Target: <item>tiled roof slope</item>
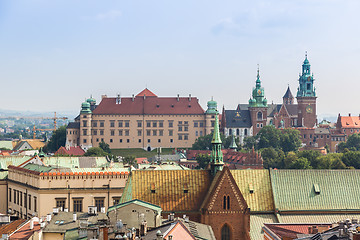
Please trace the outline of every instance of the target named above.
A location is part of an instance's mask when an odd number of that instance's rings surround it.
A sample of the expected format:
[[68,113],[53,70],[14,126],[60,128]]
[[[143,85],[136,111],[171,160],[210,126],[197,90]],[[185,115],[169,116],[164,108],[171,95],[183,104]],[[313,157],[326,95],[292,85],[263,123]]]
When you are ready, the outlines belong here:
[[360,219],[360,214],[353,214],[351,213],[347,214],[341,213],[343,214],[281,214],[279,217],[281,221],[281,223],[335,223],[345,219]]
[[[209,171],[203,170],[165,170],[161,171],[133,171],[122,196],[121,202],[137,199],[158,205],[162,208],[164,212],[181,211],[198,211],[211,182],[211,176]],[[185,188],[189,189],[187,193],[183,192]],[[154,193],[150,190],[155,190],[155,193]]]
[[148,89],[146,87],[145,89],[136,95],[136,97],[143,97],[145,95],[147,97],[157,97],[157,95],[156,95]]
[[264,239],[264,233],[262,229],[262,228],[264,225],[264,223],[275,223],[277,222],[276,218],[274,214],[251,214],[250,217],[250,236],[252,240],[257,240]]
[[[254,170],[246,169],[248,170],[230,170],[239,188],[249,207],[251,212],[265,212],[274,211],[274,204],[271,185],[270,181],[269,170],[264,169]],[[250,188],[253,189],[253,193],[250,193]]]
[[70,146],[66,148],[67,147],[61,146],[55,153],[55,155],[64,155],[77,156],[81,156],[85,154],[85,151],[79,146],[74,147]]
[[[360,194],[358,181],[356,180],[360,178],[360,170],[270,170],[270,174],[274,197],[275,207],[278,211],[317,210],[331,210],[333,211],[340,210],[344,211],[349,210],[356,210],[360,211]],[[317,189],[318,193],[315,192]]]
[[144,97],[126,97],[121,99],[121,103],[117,104],[116,102],[116,98],[103,98],[99,105],[93,112],[93,114],[128,114],[132,115],[137,114],[141,115],[144,114],[204,114],[204,111],[200,105],[196,97],[191,97],[189,102],[189,97],[179,97],[179,100],[175,97],[148,97],[144,99]]
[[26,221],[25,219],[20,219],[13,221],[7,224],[4,224],[0,226],[0,237],[3,234],[10,234],[14,232],[18,227]]
[[341,125],[342,128],[360,128],[360,117],[358,116],[339,116],[339,120],[338,120]]

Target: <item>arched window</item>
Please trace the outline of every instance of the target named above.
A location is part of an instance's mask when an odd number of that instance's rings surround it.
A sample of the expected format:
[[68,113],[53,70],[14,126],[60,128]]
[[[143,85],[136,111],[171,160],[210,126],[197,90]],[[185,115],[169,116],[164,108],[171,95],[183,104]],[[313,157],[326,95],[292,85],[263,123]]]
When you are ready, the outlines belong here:
[[225,210],[229,210],[230,208],[230,196],[224,196],[223,203],[223,209]]
[[257,120],[262,120],[263,119],[263,115],[262,112],[258,112],[257,115]]
[[223,203],[223,209],[226,209],[227,205],[227,201],[226,196],[224,196]]
[[232,129],[229,129],[229,134],[231,137],[232,133]]
[[230,209],[230,196],[227,196],[227,209]]
[[246,129],[244,129],[244,135],[247,136],[248,134],[248,130]]
[[226,224],[222,227],[221,232],[221,240],[230,240],[230,229],[228,225]]
[[236,134],[237,136],[241,133],[239,133],[239,129],[236,129]]

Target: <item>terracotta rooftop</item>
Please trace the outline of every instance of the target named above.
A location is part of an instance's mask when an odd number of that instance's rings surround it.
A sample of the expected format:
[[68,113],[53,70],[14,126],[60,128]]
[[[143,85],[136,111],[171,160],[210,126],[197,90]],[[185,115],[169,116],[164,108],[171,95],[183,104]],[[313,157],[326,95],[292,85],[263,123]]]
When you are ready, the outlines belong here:
[[66,147],[61,146],[55,153],[54,155],[64,155],[77,156],[81,156],[85,154],[85,151],[79,146],[73,147],[71,146],[66,148]]
[[[102,100],[98,106],[93,112],[93,114],[140,114],[138,115],[147,114],[204,114],[204,111],[200,105],[196,97],[158,97],[147,89],[146,89],[133,98],[131,97],[125,97],[121,99],[120,103],[117,103],[117,97],[110,98],[106,97],[102,99]],[[145,93],[141,96],[139,95],[143,92]]]
[[38,222],[34,222],[34,226],[33,229],[30,229],[30,221],[28,221],[28,222],[18,229],[10,236],[9,235],[9,240],[21,239],[22,240],[29,239],[33,234],[36,230],[36,232],[40,230],[40,225]]
[[7,224],[4,224],[0,226],[0,237],[3,234],[8,234],[8,235],[12,233],[22,224],[27,220],[21,219],[18,220],[16,220],[11,222]]
[[331,224],[281,224],[277,223],[269,224],[265,223],[264,232],[271,230],[270,231],[277,236],[282,239],[297,239],[299,234],[309,234],[309,227],[314,227],[315,225],[317,229],[318,228],[320,227],[324,230],[330,229],[329,228],[333,225]]
[[338,122],[340,123],[342,128],[360,128],[360,117],[358,116],[339,116]]
[[157,95],[156,95],[148,89],[146,87],[145,89],[136,95],[136,97],[144,97],[142,96],[151,97],[157,97]]

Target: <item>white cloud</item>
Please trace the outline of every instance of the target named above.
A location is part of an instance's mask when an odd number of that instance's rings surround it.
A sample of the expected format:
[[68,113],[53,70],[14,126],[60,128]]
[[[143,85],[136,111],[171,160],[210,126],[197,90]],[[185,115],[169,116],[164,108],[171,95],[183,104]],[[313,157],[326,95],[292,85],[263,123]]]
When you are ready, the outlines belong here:
[[121,16],[122,14],[122,12],[118,10],[111,10],[109,11],[104,13],[100,13],[95,17],[100,20],[111,19],[115,19]]

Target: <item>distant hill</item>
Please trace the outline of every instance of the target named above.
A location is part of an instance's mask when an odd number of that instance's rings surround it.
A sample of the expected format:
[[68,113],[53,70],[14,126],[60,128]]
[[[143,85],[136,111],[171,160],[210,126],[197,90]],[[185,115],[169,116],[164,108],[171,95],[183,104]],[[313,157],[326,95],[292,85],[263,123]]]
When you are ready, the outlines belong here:
[[[26,111],[22,111],[10,110],[0,109],[0,117],[54,117],[54,112],[44,112]],[[71,120],[75,118],[78,114],[79,113],[67,111],[58,111],[57,114],[58,117],[68,117],[69,120]]]

